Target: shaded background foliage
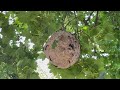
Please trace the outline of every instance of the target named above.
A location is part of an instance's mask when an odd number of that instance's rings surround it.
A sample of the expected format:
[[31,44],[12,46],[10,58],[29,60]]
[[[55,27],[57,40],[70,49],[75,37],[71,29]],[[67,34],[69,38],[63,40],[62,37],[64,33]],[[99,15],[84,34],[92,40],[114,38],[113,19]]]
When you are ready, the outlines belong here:
[[[86,79],[93,78],[101,79],[108,78],[120,78],[120,17],[120,12],[118,11],[1,11],[0,14],[0,78],[13,79],[19,79],[23,78],[25,79],[32,78],[30,79],[36,78],[40,78],[35,70],[37,66],[36,62],[35,61],[40,58],[44,60],[45,56],[43,52],[43,46],[44,44],[47,40],[50,35],[59,30],[60,30],[61,27],[65,26],[66,30],[76,36],[76,38],[80,41],[81,51],[80,57],[77,63],[71,67],[67,69],[59,69],[54,66],[50,64],[49,65],[51,72],[52,73],[58,78]],[[32,43],[34,48],[30,48],[30,43]],[[41,53],[37,52],[41,51]]]

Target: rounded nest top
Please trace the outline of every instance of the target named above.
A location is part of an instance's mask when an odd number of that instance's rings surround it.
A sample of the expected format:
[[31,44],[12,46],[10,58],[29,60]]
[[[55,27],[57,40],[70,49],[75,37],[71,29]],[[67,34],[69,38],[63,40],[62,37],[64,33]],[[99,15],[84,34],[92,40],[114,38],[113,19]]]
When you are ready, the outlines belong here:
[[79,43],[76,39],[75,36],[72,35],[72,34],[65,31],[59,31],[57,32],[56,32],[49,38],[47,43],[45,44],[44,48],[44,52],[46,56],[50,61],[51,63],[59,68],[64,68],[62,69],[67,68],[68,68],[74,64],[78,59],[80,54],[80,47]]

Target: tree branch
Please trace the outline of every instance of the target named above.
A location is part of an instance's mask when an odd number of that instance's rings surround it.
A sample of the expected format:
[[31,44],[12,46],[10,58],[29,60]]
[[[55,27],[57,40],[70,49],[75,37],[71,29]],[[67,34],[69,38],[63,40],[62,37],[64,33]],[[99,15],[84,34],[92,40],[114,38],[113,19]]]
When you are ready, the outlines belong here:
[[84,18],[84,21],[85,25],[88,25],[88,21],[90,21],[90,18],[94,11],[92,11],[86,21]]
[[97,12],[95,22],[95,28],[97,26],[98,22],[98,10]]

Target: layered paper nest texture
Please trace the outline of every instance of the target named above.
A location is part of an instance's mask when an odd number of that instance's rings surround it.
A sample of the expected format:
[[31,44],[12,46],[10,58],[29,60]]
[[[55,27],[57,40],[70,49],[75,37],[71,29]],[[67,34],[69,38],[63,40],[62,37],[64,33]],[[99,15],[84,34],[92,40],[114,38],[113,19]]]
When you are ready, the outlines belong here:
[[48,40],[44,47],[44,52],[46,56],[50,61],[51,63],[59,68],[66,69],[64,68],[68,68],[77,62],[78,59],[80,54],[80,46],[78,41],[75,37],[75,36],[68,32],[60,30],[61,31],[56,32],[52,35],[51,36]]

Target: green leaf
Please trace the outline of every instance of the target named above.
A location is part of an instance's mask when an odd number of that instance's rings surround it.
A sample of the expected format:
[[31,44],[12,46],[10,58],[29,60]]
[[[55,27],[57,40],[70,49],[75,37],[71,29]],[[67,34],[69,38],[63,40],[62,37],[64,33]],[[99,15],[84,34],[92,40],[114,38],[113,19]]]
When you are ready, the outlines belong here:
[[89,27],[85,26],[84,25],[83,30],[88,30],[88,28]]
[[56,49],[54,48],[57,46],[58,40],[54,40],[53,44],[52,45],[52,49]]
[[[54,74],[57,78],[72,79],[89,79],[93,78],[94,79],[99,78],[103,79],[103,78],[107,79],[112,78],[110,79],[116,78],[114,79],[120,78],[120,64],[119,66],[120,60],[119,61],[120,55],[120,20],[120,12],[118,11],[99,11],[98,16],[97,25],[95,26],[96,15],[96,11],[93,12],[89,21],[89,25],[87,26],[86,27],[84,22],[86,18],[86,16],[89,17],[89,16],[92,11],[76,11],[76,19],[75,17],[75,13],[72,11],[11,11],[5,12],[1,11],[0,14],[0,28],[2,28],[2,31],[0,32],[3,36],[3,38],[0,38],[0,78],[3,79],[18,79],[16,78],[24,79],[29,78],[34,79],[39,78],[40,75],[36,72],[35,71],[37,67],[37,65],[35,61],[36,60],[40,58],[43,60],[45,59],[45,55],[43,52],[39,54],[36,53],[39,51],[43,51],[43,46],[46,41],[47,41],[48,37],[60,29],[62,25],[66,26],[66,31],[72,33],[76,32],[76,34],[80,36],[78,41],[80,41],[80,53],[79,62],[78,62],[67,69],[62,69],[58,68],[51,64],[49,66],[50,72]],[[23,36],[26,37],[25,43],[20,43],[19,47],[16,46],[16,41],[19,41],[19,36]],[[27,49],[29,48],[27,40],[29,39],[35,44],[32,50]],[[56,48],[58,41],[59,40],[55,40],[52,44],[51,48],[54,49]],[[11,16],[13,20],[13,24],[9,26],[9,17]],[[75,22],[81,22],[81,25],[79,25],[77,30],[77,23]],[[11,39],[13,41],[11,46],[9,45]],[[93,59],[93,55],[97,57],[97,59]],[[104,76],[103,72],[105,72]]]
[[38,59],[40,58],[40,59],[44,60],[46,57],[44,53],[43,52],[39,54]]

